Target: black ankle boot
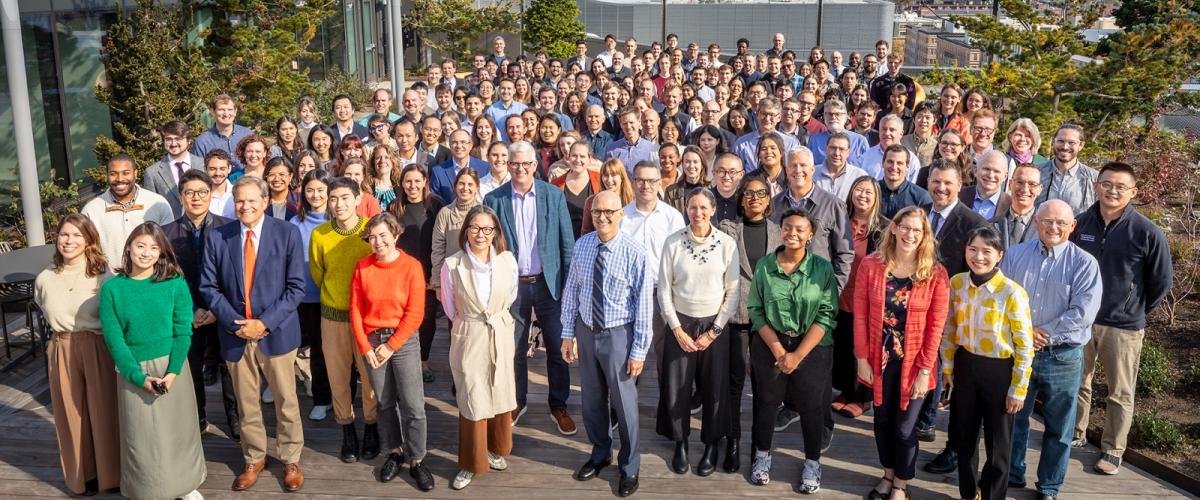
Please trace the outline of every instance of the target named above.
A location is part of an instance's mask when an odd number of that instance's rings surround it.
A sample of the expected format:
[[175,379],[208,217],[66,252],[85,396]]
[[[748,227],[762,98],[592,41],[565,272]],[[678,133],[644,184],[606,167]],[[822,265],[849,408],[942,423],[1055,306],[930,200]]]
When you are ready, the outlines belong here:
[[342,425],[343,435],[343,441],[340,456],[341,460],[346,463],[352,463],[358,460],[359,443],[354,423]]
[[688,445],[686,440],[681,441],[676,441],[671,466],[672,473],[680,474],[686,474],[690,468],[687,456]]
[[378,456],[380,452],[380,444],[377,424],[366,424],[364,430],[364,434],[362,442],[361,458],[364,460],[370,460]]
[[702,476],[709,476],[715,471],[717,458],[717,443],[715,443],[710,445],[706,444],[696,470],[697,475]]
[[740,460],[739,439],[728,437],[725,450],[725,456],[723,464],[723,470],[727,473],[736,473],[740,468]]

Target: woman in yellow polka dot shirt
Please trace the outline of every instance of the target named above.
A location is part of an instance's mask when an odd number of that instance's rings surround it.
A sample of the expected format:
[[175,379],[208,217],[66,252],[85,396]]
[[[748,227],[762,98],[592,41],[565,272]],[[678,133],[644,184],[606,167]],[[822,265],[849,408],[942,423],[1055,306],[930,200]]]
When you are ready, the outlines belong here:
[[[965,255],[970,271],[953,276],[950,285],[950,309],[941,346],[943,384],[950,403],[950,429],[956,433],[960,498],[1005,499],[1011,454],[1014,415],[1023,407],[1033,359],[1031,316],[1026,292],[1020,285],[1004,276],[997,266],[1004,254],[1001,236],[990,226],[974,230],[968,235]],[[978,429],[983,425],[987,459],[980,476],[976,480]],[[1007,385],[999,382],[1006,379],[1010,381]]]

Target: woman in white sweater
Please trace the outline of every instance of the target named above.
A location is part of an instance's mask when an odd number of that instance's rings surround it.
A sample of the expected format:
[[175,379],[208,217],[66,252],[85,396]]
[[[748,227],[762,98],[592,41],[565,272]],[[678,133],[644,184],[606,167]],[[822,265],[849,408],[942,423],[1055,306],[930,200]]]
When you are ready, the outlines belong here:
[[694,188],[685,196],[689,225],[668,237],[663,249],[658,287],[658,296],[665,325],[674,341],[665,340],[659,375],[660,394],[657,418],[657,432],[675,441],[675,450],[670,466],[676,474],[685,474],[689,468],[687,449],[694,384],[698,389],[695,396],[703,401],[701,439],[706,448],[697,466],[697,474],[707,476],[715,470],[718,444],[731,418],[728,401],[729,367],[729,341],[723,330],[737,310],[739,296],[738,249],[732,237],[715,229],[711,222],[716,206],[714,195],[706,188]]

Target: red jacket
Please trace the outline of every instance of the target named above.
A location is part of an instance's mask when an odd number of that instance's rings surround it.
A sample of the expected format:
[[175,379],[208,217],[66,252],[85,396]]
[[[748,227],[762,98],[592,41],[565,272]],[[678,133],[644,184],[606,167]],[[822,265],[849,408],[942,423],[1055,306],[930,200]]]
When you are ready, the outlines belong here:
[[[924,369],[931,371],[928,385],[931,390],[935,387],[938,374],[936,368],[939,355],[939,347],[948,310],[949,281],[944,267],[936,263],[932,279],[924,284],[914,286],[907,303],[908,312],[904,337],[904,356],[901,367],[900,395],[909,395],[919,370]],[[886,288],[885,264],[879,252],[863,258],[859,266],[854,286],[854,350],[856,358],[867,360],[872,369],[874,405],[883,405],[883,391],[881,378],[883,349],[882,331]],[[910,397],[901,397],[900,411],[907,409]]]

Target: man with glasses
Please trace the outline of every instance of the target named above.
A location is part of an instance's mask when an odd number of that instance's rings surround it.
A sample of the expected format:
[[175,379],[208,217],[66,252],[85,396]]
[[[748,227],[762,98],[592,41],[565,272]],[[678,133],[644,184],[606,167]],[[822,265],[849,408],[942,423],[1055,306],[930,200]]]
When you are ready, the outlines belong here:
[[1076,225],[1075,217],[1069,206],[1060,200],[1051,200],[1038,207],[1036,218],[1038,240],[1018,244],[1007,251],[1000,265],[1003,274],[1021,285],[1029,296],[1033,329],[1033,347],[1035,351],[1025,404],[1015,416],[1008,483],[1011,487],[1025,487],[1026,455],[1029,438],[1029,421],[1037,400],[1042,400],[1041,411],[1045,428],[1042,439],[1036,486],[1040,499],[1057,497],[1067,472],[1075,413],[1082,372],[1083,346],[1091,340],[1092,326],[1100,305],[1102,286],[1097,260],[1068,239]]
[[163,125],[160,130],[166,155],[160,160],[146,169],[143,175],[143,186],[148,190],[163,196],[167,201],[174,216],[179,217],[182,213],[182,204],[178,188],[183,174],[192,169],[202,170],[202,158],[189,152],[190,129],[185,122],[174,120]]
[[[1173,274],[1172,259],[1165,234],[1158,226],[1136,210],[1131,203],[1138,193],[1134,170],[1129,164],[1111,161],[1101,168],[1094,188],[1099,199],[1077,217],[1077,226],[1070,239],[1098,260],[1104,291],[1092,331],[1093,337],[1085,346],[1083,357],[1083,376],[1079,394],[1073,445],[1083,446],[1091,409],[1092,385],[1097,359],[1103,365],[1108,388],[1104,426],[1101,442],[1102,455],[1093,468],[1102,475],[1118,474],[1134,414],[1134,394],[1147,317],[1164,299],[1172,284]],[[1080,131],[1060,129],[1056,137],[1056,163],[1060,139],[1082,142]]]
[[842,101],[836,100],[825,101],[823,105],[825,126],[827,130],[814,133],[810,132],[808,143],[808,148],[813,152],[816,163],[820,164],[826,161],[826,152],[828,140],[835,134],[843,134],[849,142],[847,156],[844,161],[857,166],[870,146],[867,138],[856,132],[847,129],[848,118],[846,106]]
[[970,144],[965,152],[977,165],[979,159],[985,154],[994,149],[994,138],[996,123],[996,118],[994,112],[985,108],[976,111],[972,117],[970,131]]
[[1085,145],[1083,128],[1075,123],[1066,123],[1056,130],[1052,145],[1055,156],[1041,166],[1043,185],[1043,191],[1038,199],[1038,203],[1051,199],[1060,199],[1068,203],[1078,216],[1097,201],[1097,193],[1095,187],[1098,177],[1097,171],[1079,161],[1079,154]]
[[744,169],[741,161],[737,156],[730,153],[723,153],[715,159],[713,166],[713,175],[715,188],[714,193],[716,200],[716,209],[713,216],[712,222],[714,226],[725,220],[734,221],[739,219],[737,199],[740,182],[744,174]]
[[[732,151],[742,159],[746,172],[750,173],[758,169],[758,155],[757,146],[761,136],[776,131],[782,112],[782,103],[774,97],[763,97],[759,101],[755,115],[755,119],[758,125],[757,130],[744,135],[735,142]],[[807,142],[807,132],[801,132],[802,128],[796,132],[800,135],[779,134],[784,143],[784,151],[790,150]],[[752,86],[764,86],[761,82],[757,82]]]
[[1042,190],[1040,169],[1031,164],[1024,164],[1016,167],[1008,184],[1010,205],[1004,210],[996,210],[995,214],[990,220],[1001,235],[1005,249],[1034,239],[1038,236],[1033,217],[1035,206],[1035,202]]
[[[638,243],[646,250],[647,262],[654,263],[661,262],[662,250],[668,236],[684,228],[686,223],[681,213],[659,198],[662,180],[658,166],[652,161],[641,161],[634,165],[631,175],[635,200],[624,207],[624,212],[620,226],[620,231]],[[658,301],[654,300],[653,306],[652,326],[653,338],[652,343],[656,358],[660,366],[665,329]],[[658,273],[652,273],[651,281],[656,288]],[[657,297],[657,289],[653,293]]]
[[[394,100],[391,91],[385,88],[381,88],[376,90],[372,95],[373,114],[386,115],[388,123],[393,123],[402,116],[391,111]],[[366,127],[371,116],[370,114],[357,121],[359,125]]]
[[[203,261],[204,243],[214,228],[229,223],[230,219],[211,213],[209,209],[213,185],[212,180],[203,170],[193,169],[185,172],[181,175],[177,190],[178,197],[183,200],[182,213],[175,221],[163,227],[164,232],[170,242],[193,299],[192,342],[187,354],[196,400],[201,434],[208,428],[203,367],[211,365],[205,359],[210,350],[215,353],[220,351],[217,338],[216,317],[206,307],[199,294],[199,284]],[[235,440],[240,439],[240,422],[234,386],[227,365],[215,359],[210,369],[217,372],[221,383],[222,400],[229,428],[229,436]]]
[[533,177],[537,167],[535,148],[524,140],[509,145],[509,183],[500,186],[484,197],[484,204],[497,213],[508,246],[517,258],[519,279],[517,297],[511,308],[516,336],[515,359],[517,408],[512,411],[514,426],[527,409],[529,332],[534,312],[538,320],[547,355],[548,400],[550,412],[559,432],[565,436],[577,433],[576,425],[566,410],[570,390],[570,369],[562,354],[561,297],[574,246],[573,230],[565,198],[561,190]]
[[583,236],[579,241],[563,293],[563,324],[561,355],[569,363],[579,358],[585,429],[593,446],[589,459],[573,476],[580,481],[592,480],[605,467],[611,464],[612,432],[614,423],[620,439],[618,496],[625,497],[637,491],[640,462],[639,422],[636,380],[641,373],[651,344],[654,282],[655,273],[644,248],[635,240],[620,230],[623,213],[618,195],[610,191],[601,191],[593,200],[590,213],[596,230]]
[[699,145],[701,135],[707,132],[711,135],[714,133],[718,135],[716,138],[724,144],[726,148],[735,143],[737,138],[732,132],[720,126],[721,112],[721,105],[714,100],[703,103],[703,111],[700,122],[701,126],[691,133],[687,135],[684,141],[684,145]]

